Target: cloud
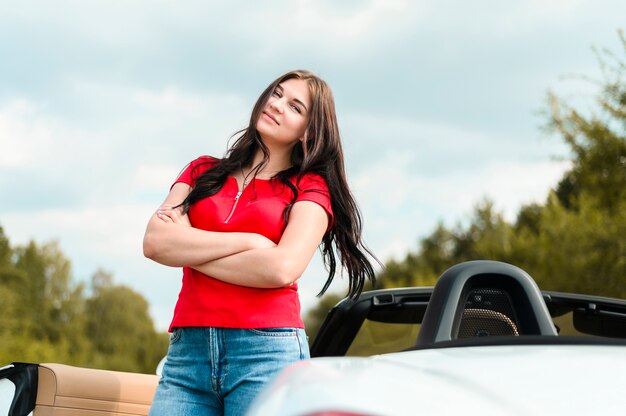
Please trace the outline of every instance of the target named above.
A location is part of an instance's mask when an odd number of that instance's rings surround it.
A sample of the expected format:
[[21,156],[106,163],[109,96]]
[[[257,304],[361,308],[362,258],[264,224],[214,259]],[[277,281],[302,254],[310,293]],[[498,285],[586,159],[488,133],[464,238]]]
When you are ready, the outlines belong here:
[[16,98],[0,106],[0,149],[0,169],[22,167],[39,162],[49,154],[53,147],[52,132],[53,126],[45,120],[37,116],[38,108],[28,100]]
[[67,93],[69,103],[64,111],[45,102],[23,97],[16,97],[0,105],[0,165],[4,178],[28,178],[32,181],[19,183],[24,191],[37,186],[37,177],[49,185],[67,189],[79,187],[82,194],[97,200],[103,186],[115,186],[121,191],[120,183],[142,185],[149,175],[145,170],[153,164],[160,171],[163,164],[170,164],[169,172],[175,173],[161,186],[164,192],[186,163],[201,154],[211,153],[221,156],[232,133],[245,125],[250,105],[242,98],[232,94],[198,93],[185,91],[175,86],[167,86],[157,91],[125,85],[106,84],[76,80],[68,84]]
[[432,232],[438,220],[452,227],[457,222],[466,222],[478,202],[486,198],[494,202],[496,208],[510,222],[514,221],[521,206],[532,203],[543,203],[549,190],[555,187],[565,171],[570,167],[570,162],[545,160],[525,162],[517,161],[486,161],[473,169],[452,170],[432,176],[425,175],[412,169],[411,155],[395,151],[387,154],[353,179],[353,188],[364,215],[366,235],[370,245],[383,260],[417,249],[417,236],[424,236]]
[[104,266],[106,259],[111,259],[114,263],[120,258],[136,257],[141,251],[141,242],[146,224],[155,207],[153,206],[121,203],[111,198],[110,203],[72,209],[42,209],[37,212],[12,212],[3,214],[3,219],[15,233],[9,236],[23,242],[32,238],[55,239],[62,236],[64,240],[79,244],[93,258],[101,258]]
[[303,29],[305,33],[314,34],[327,40],[337,40],[353,42],[361,42],[372,37],[382,29],[387,29],[386,22],[393,20],[398,24],[398,19],[405,17],[411,2],[404,0],[376,0],[364,2],[348,2],[344,4],[336,2],[307,0],[296,1],[297,8],[293,18],[293,27]]
[[139,189],[151,191],[158,191],[163,192],[166,187],[165,185],[174,181],[181,171],[181,167],[176,166],[169,164],[142,164],[137,166],[133,174],[130,182],[135,189]]

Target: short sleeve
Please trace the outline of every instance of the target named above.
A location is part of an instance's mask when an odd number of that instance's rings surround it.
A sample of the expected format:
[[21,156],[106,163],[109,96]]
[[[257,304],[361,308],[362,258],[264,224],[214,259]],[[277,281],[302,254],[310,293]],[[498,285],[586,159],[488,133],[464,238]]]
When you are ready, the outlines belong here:
[[172,185],[172,186],[177,183],[184,183],[192,187],[194,186],[197,178],[204,172],[213,166],[217,163],[217,159],[209,156],[201,156],[189,163],[182,171]]
[[327,213],[329,220],[328,230],[331,228],[334,222],[334,215],[332,209],[330,194],[326,181],[320,176],[316,174],[307,174],[302,177],[298,183],[298,195],[295,202],[304,201],[314,202],[321,206]]

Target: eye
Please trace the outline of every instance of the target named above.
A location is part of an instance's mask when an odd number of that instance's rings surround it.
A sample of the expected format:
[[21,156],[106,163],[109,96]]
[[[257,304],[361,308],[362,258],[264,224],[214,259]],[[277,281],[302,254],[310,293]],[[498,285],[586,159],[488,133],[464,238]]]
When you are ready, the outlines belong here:
[[272,95],[278,97],[279,99],[282,95],[280,91],[276,89],[276,90],[273,91]]
[[299,114],[303,113],[302,112],[302,111],[299,106],[298,106],[294,104],[290,104],[290,107]]

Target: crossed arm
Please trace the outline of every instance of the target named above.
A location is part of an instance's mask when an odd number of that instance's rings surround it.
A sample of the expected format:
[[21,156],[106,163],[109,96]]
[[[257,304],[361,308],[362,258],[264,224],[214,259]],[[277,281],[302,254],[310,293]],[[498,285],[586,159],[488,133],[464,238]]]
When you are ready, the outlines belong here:
[[261,288],[271,288],[287,286],[294,283],[301,276],[319,245],[328,225],[328,216],[322,207],[315,203],[307,201],[296,202],[290,212],[289,221],[278,245],[260,234],[232,232],[213,232],[192,228],[187,217],[180,210],[172,208],[184,200],[191,188],[184,183],[177,183],[173,187],[161,207],[150,219],[145,233],[143,246],[145,256],[161,264],[178,267],[187,266],[220,280],[238,285]]

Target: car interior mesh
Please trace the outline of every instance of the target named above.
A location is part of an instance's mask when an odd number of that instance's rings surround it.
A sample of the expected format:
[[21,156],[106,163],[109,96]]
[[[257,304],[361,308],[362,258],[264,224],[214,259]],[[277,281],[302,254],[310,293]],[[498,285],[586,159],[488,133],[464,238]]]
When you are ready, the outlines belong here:
[[457,338],[459,339],[475,337],[492,336],[503,336],[510,335],[519,336],[518,330],[515,324],[505,315],[495,311],[486,309],[464,309],[463,315]]
[[490,288],[478,288],[471,291],[467,296],[457,336],[458,339],[475,337],[492,336],[519,336],[514,309],[508,293],[500,289]]

